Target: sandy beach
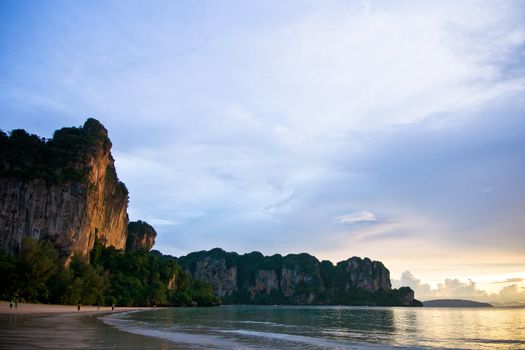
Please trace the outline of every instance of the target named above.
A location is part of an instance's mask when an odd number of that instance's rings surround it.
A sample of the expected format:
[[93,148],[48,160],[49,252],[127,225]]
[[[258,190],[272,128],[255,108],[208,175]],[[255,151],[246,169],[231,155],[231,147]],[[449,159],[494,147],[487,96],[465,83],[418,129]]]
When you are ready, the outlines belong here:
[[139,310],[152,310],[152,308],[124,307],[115,307],[114,311],[107,307],[87,306],[82,305],[79,312],[76,306],[19,303],[17,308],[10,308],[9,302],[1,301],[0,306],[0,349],[107,349],[182,349],[171,343],[153,338],[126,333],[105,324],[98,318],[114,313]]
[[130,307],[117,307],[112,311],[112,306],[102,306],[100,307],[88,305],[81,305],[80,311],[78,310],[77,305],[63,305],[41,304],[19,303],[16,308],[14,302],[12,308],[10,307],[10,303],[6,301],[0,301],[0,315],[16,315],[14,314],[22,315],[45,314],[68,314],[72,313],[77,314],[92,314],[112,312],[120,312],[138,310],[149,310],[152,308]]

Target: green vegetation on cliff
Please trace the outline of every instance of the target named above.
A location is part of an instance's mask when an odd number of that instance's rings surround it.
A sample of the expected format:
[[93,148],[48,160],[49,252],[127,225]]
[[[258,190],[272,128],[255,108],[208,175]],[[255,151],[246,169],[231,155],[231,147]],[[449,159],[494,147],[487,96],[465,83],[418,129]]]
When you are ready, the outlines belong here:
[[[110,150],[111,142],[108,136],[107,131],[101,123],[95,119],[89,117],[82,127],[69,127],[56,130],[52,138],[47,140],[36,135],[27,133],[24,129],[16,129],[7,134],[0,130],[0,177],[4,178],[9,177],[25,179],[43,179],[49,183],[59,183],[67,181],[80,181],[85,180],[86,173],[85,168],[89,162],[89,157],[99,150]],[[108,170],[107,176],[117,177],[114,167]],[[123,183],[119,182],[120,188],[127,194],[127,189]]]
[[155,251],[151,252],[145,249],[129,252],[108,248],[97,242],[91,253],[91,262],[77,255],[72,258],[69,266],[65,267],[65,260],[50,242],[45,240],[36,241],[29,238],[24,238],[19,254],[12,256],[0,250],[0,297],[4,299],[16,298],[31,302],[67,304],[80,304],[132,306],[171,305],[175,306],[196,304],[205,306],[219,304],[220,300],[212,294],[211,287],[204,282],[195,280],[178,265],[174,258]]
[[241,255],[216,248],[209,251],[194,252],[178,259],[182,267],[190,272],[194,277],[210,283],[215,293],[227,304],[312,304],[316,305],[337,304],[350,305],[421,306],[420,302],[414,299],[414,292],[408,287],[391,289],[389,272],[382,263],[356,257],[340,262],[334,266],[330,261],[319,262],[315,257],[305,253],[299,254],[264,256],[259,251]]

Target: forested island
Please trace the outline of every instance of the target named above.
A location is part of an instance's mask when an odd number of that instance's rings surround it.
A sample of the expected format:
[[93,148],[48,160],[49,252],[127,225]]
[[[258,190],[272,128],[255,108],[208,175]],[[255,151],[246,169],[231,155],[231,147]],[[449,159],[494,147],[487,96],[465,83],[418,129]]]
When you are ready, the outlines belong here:
[[303,304],[386,305],[421,306],[410,288],[391,289],[389,270],[381,262],[354,257],[334,265],[328,261],[320,261],[308,254],[299,254],[264,256],[258,252],[241,255],[217,249],[193,253],[177,258],[152,250],[156,235],[155,229],[144,221],[129,222],[127,213],[128,193],[126,187],[118,178],[111,152],[111,143],[107,131],[99,121],[90,118],[80,127],[63,128],[56,131],[51,139],[45,139],[22,130],[0,133],[0,294],[2,298],[44,303],[136,306],[167,305],[165,306],[236,304]]

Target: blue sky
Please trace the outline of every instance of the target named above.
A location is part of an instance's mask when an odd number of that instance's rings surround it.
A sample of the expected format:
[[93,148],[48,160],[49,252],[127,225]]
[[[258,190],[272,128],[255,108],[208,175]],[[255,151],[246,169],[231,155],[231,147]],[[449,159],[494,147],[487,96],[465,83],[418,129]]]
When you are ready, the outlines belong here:
[[81,125],[87,117],[96,117],[109,129],[119,176],[130,189],[130,218],[147,220],[159,231],[156,249],[178,256],[196,250],[219,247],[240,252],[259,250],[265,254],[307,252],[335,262],[356,255],[382,260],[391,269],[392,277],[414,285],[427,283],[433,296],[446,288],[445,279],[456,280],[469,288],[494,293],[516,286],[511,298],[524,299],[525,249],[525,13],[524,3],[487,1],[444,2],[290,1],[153,1],[47,1],[1,1],[0,6],[0,127],[4,130],[21,128],[49,138],[57,127]]

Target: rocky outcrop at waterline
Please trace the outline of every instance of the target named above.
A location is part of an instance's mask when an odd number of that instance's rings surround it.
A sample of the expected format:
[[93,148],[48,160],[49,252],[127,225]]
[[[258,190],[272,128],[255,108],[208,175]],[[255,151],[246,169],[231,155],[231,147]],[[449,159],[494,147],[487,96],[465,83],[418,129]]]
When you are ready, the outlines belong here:
[[217,249],[192,253],[178,259],[179,264],[195,278],[205,281],[211,285],[215,294],[219,296],[224,303],[241,304],[302,304],[383,305],[421,306],[420,302],[414,299],[414,292],[409,288],[391,289],[389,270],[380,262],[354,257],[334,265],[329,261],[318,261],[315,257],[305,253],[299,254],[264,256],[258,252],[241,255]]
[[66,255],[76,254],[87,256],[93,247],[96,238],[106,246],[113,246],[118,249],[124,249],[126,244],[128,217],[127,212],[128,192],[124,184],[118,180],[111,151],[111,142],[104,126],[94,119],[88,119],[82,127],[63,128],[55,132],[52,139],[47,140],[20,130],[13,130],[10,135],[0,132],[0,248],[11,253],[17,252],[24,236],[36,239],[49,239]]

